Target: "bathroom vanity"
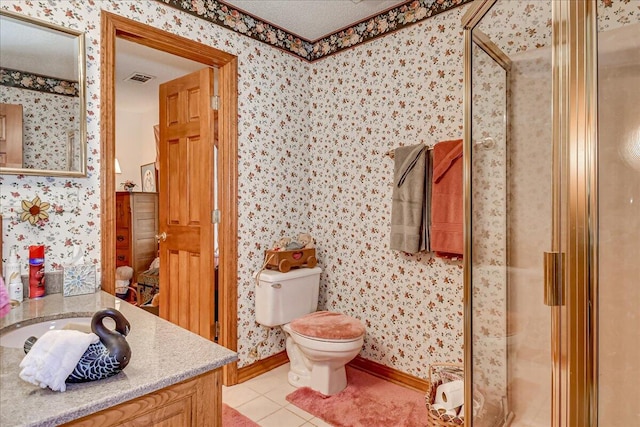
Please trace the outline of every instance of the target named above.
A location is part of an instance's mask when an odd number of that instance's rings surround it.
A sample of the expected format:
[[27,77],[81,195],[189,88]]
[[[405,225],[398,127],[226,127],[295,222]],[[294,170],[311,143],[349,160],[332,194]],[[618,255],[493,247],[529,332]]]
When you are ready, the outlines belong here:
[[89,317],[98,310],[108,307],[117,308],[131,323],[131,331],[126,338],[132,350],[131,361],[121,373],[103,380],[78,384],[67,384],[67,392],[56,392],[39,388],[19,378],[19,364],[24,356],[23,349],[0,347],[0,423],[3,427],[65,425],[107,426],[129,424],[144,425],[219,426],[221,422],[221,367],[237,359],[237,354],[186,330],[135,307],[105,292],[100,291],[94,294],[68,297],[56,293],[37,300],[26,300],[0,321],[0,335],[18,327],[47,320],[74,317]]

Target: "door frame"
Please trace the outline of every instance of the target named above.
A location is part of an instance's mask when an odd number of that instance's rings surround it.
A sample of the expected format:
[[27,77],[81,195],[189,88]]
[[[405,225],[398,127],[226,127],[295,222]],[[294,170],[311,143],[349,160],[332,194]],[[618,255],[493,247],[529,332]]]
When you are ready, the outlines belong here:
[[595,0],[576,1],[564,0],[552,3],[554,18],[553,24],[557,34],[553,44],[554,54],[554,80],[559,81],[554,90],[554,104],[557,108],[558,125],[554,124],[555,137],[565,157],[560,159],[562,176],[560,192],[564,193],[560,218],[567,226],[562,235],[566,257],[563,294],[566,304],[561,321],[566,323],[562,352],[566,389],[567,398],[562,407],[558,422],[569,427],[598,426],[598,343],[597,339],[598,303],[598,179],[597,42],[597,6]]
[[[115,290],[115,256],[116,252],[115,231],[115,76],[116,38],[120,38],[211,66],[219,68],[219,96],[218,125],[219,133],[218,156],[218,206],[222,213],[218,229],[224,231],[219,233],[219,302],[217,307],[220,329],[217,343],[233,351],[237,351],[237,198],[238,191],[237,150],[237,57],[214,48],[102,10],[101,15],[101,100],[100,105],[101,131],[100,183],[101,193],[101,240],[102,290],[113,294]],[[223,384],[228,385],[237,384],[237,361],[223,367]]]

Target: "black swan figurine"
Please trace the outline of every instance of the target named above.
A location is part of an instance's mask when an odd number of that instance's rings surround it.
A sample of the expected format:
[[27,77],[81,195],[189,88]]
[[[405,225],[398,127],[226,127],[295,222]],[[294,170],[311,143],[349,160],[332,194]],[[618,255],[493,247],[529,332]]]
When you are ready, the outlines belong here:
[[[100,338],[99,342],[90,345],[77,364],[74,370],[64,382],[71,383],[78,383],[104,379],[116,374],[126,367],[130,360],[132,350],[124,337],[130,332],[130,325],[126,318],[117,310],[110,308],[96,312],[92,317],[91,326],[92,331]],[[25,341],[24,349],[27,354],[36,341],[37,337],[30,337]],[[106,316],[113,319],[116,325],[113,331],[104,326],[103,320]]]

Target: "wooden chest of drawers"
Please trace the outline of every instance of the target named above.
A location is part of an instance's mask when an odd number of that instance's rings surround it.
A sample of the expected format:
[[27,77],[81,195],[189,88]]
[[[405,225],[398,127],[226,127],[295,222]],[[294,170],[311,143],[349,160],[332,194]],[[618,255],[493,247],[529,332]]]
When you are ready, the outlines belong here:
[[158,245],[155,237],[158,229],[158,193],[126,192],[116,192],[116,267],[127,265],[134,269],[133,281],[137,281],[137,274],[147,270],[157,255]]

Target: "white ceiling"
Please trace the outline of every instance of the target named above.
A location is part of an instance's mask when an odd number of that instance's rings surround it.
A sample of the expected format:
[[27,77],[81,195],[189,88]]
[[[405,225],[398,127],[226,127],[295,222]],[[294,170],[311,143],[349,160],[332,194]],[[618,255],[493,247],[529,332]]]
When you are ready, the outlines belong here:
[[[205,67],[205,65],[138,44],[117,38],[116,43],[116,98],[117,108],[130,112],[141,113],[157,109],[159,84],[163,83]],[[125,80],[135,72],[151,75],[157,77],[143,84]]]
[[277,26],[289,32],[307,40],[314,41],[358,22],[379,14],[400,4],[407,2],[407,0],[297,0],[221,0],[221,2],[246,12],[264,21]]

